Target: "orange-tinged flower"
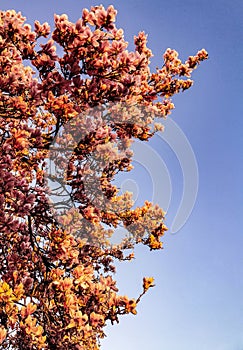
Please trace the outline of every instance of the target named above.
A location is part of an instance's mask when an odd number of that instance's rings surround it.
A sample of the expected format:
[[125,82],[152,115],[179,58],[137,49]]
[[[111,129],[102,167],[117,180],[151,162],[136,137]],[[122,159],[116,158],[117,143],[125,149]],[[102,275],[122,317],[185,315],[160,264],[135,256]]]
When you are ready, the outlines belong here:
[[160,249],[161,249],[163,245],[162,242],[161,242],[156,238],[155,237],[153,234],[151,234],[148,239],[148,244],[151,250]]
[[144,291],[146,291],[150,288],[155,286],[154,283],[154,278],[152,277],[144,277],[143,280],[143,287]]
[[35,329],[35,336],[37,336],[37,337],[41,335],[43,332],[43,327],[39,325],[39,327],[38,325]]
[[61,281],[60,284],[61,288],[65,291],[71,289],[72,285],[73,287],[73,282],[71,278],[63,278],[65,279]]
[[7,334],[7,330],[2,326],[0,328],[0,345],[5,339]]
[[94,312],[93,311],[90,315],[90,322],[92,326],[97,327],[98,325],[102,325],[104,322],[104,316],[100,314],[98,314]]
[[129,303],[126,303],[126,311],[131,313],[135,315],[137,314],[136,308],[137,304],[135,300],[136,299],[132,299],[127,302]]
[[23,297],[24,293],[24,288],[23,283],[19,283],[14,289],[14,295],[15,295],[17,300],[19,300]]
[[14,141],[14,145],[18,150],[22,150],[26,149],[29,145],[29,132],[24,130],[17,130],[13,133]]
[[26,307],[22,307],[21,311],[21,315],[24,319],[25,318],[35,312],[37,308],[37,305],[32,303],[28,303]]
[[50,27],[48,23],[46,22],[42,24],[40,24],[40,22],[36,20],[34,24],[35,24],[35,31],[39,37],[40,36],[47,37],[49,35],[50,31]]
[[73,320],[75,319],[71,319],[70,323],[64,328],[67,329],[74,328],[76,325],[75,321]]
[[29,315],[30,316],[26,316],[28,317],[26,318],[24,323],[21,323],[22,327],[24,327],[27,334],[31,334],[32,333],[33,335],[36,328],[36,319]]

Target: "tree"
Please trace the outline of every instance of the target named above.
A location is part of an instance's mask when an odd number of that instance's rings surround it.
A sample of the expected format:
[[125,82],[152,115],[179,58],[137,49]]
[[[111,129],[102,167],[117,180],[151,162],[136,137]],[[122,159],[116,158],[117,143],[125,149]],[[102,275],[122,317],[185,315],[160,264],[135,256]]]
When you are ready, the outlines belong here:
[[[112,182],[118,172],[131,170],[132,154],[130,146],[134,139],[146,141],[163,126],[155,121],[169,115],[174,106],[170,99],[175,94],[192,86],[190,75],[200,62],[207,58],[207,52],[203,49],[182,64],[175,50],[165,50],[163,67],[151,74],[149,67],[152,52],[146,47],[147,37],[142,31],[134,38],[135,48],[133,52],[127,50],[128,44],[124,39],[122,30],[115,27],[116,12],[113,7],[98,6],[83,10],[81,18],[75,23],[69,21],[67,15],[54,15],[55,27],[52,33],[49,24],[36,21],[33,31],[22,15],[12,10],[0,12],[0,136],[1,140],[0,173],[0,345],[2,349],[99,349],[99,341],[104,335],[104,328],[107,322],[118,322],[120,316],[129,313],[136,314],[136,306],[142,296],[153,284],[153,277],[144,278],[142,294],[134,299],[119,295],[113,275],[115,270],[114,262],[134,259],[133,249],[136,244],[146,244],[151,250],[162,248],[161,238],[166,230],[163,209],[147,201],[142,207],[133,208],[131,193],[119,194],[119,190]],[[127,236],[117,245],[111,244],[110,238],[120,224],[127,230]],[[50,162],[55,170],[54,174],[47,174]],[[54,196],[60,196],[60,200],[53,200]],[[68,191],[68,200],[64,198]]]

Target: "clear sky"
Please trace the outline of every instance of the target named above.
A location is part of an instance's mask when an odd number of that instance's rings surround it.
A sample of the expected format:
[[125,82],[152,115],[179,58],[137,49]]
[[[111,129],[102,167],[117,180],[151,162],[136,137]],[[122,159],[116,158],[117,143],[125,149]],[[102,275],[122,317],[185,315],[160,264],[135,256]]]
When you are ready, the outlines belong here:
[[[101,2],[105,6],[112,4],[118,9],[118,25],[124,29],[126,38],[130,43],[137,31],[144,30],[149,36],[149,46],[154,54],[151,67],[161,66],[163,51],[168,47],[175,48],[183,59],[204,47],[209,53],[209,60],[203,63],[194,74],[195,84],[191,89],[175,98],[176,109],[171,116],[189,140],[197,161],[199,172],[199,187],[197,199],[192,213],[184,226],[175,234],[168,233],[164,239],[164,250],[153,253],[144,248],[137,249],[137,261],[119,267],[117,275],[118,284],[122,292],[134,297],[141,291],[141,277],[154,275],[156,282],[156,287],[150,290],[138,307],[138,316],[124,316],[118,326],[108,327],[107,331],[108,337],[103,342],[103,350],[144,350],[149,348],[157,350],[243,350],[243,195],[242,190],[243,110],[242,106],[243,76],[243,0],[169,0],[116,0]],[[156,175],[149,168],[142,181],[136,176],[139,200],[150,196],[150,189],[154,176],[161,174],[161,187],[165,183],[160,165],[165,162],[172,186],[172,197],[168,212],[167,224],[170,226],[178,209],[183,189],[182,170],[174,151],[162,140],[158,138],[149,144],[149,148],[157,152],[161,160],[158,164]],[[100,4],[100,1],[64,0],[60,1],[0,0],[2,10],[13,8],[23,13],[31,24],[35,19],[52,23],[53,13],[67,13],[72,21],[76,21],[81,14],[82,8]],[[140,159],[138,164],[141,170],[146,161]]]

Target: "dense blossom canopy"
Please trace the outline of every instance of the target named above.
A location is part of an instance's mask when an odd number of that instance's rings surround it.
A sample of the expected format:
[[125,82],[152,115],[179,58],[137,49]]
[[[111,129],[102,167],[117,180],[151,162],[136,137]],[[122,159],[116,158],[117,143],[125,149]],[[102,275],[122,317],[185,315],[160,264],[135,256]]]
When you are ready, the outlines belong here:
[[[98,6],[83,10],[81,18],[75,23],[70,22],[66,14],[54,16],[55,27],[52,33],[49,24],[36,21],[33,30],[21,14],[11,10],[0,12],[0,255],[0,349],[84,349],[99,349],[99,341],[104,335],[104,328],[108,321],[118,323],[119,316],[128,313],[136,314],[136,306],[142,296],[153,284],[153,278],[144,278],[141,295],[134,299],[119,295],[113,276],[115,260],[132,260],[134,244],[141,243],[152,249],[162,249],[161,237],[166,230],[163,209],[146,201],[142,207],[134,208],[131,193],[120,194],[118,189],[112,182],[118,171],[131,171],[132,153],[129,147],[134,139],[147,140],[162,126],[156,120],[167,116],[174,107],[170,99],[175,94],[192,86],[191,73],[208,54],[203,49],[182,64],[176,51],[169,49],[163,54],[163,66],[151,74],[149,67],[151,52],[146,45],[146,36],[142,31],[134,38],[135,50],[129,51],[121,29],[115,27],[116,12],[113,7]],[[127,235],[118,245],[112,245],[110,238],[118,226],[127,230]],[[57,202],[51,200],[53,194],[59,196],[68,184],[69,200]],[[48,179],[46,171],[49,159],[55,165],[55,174]]]

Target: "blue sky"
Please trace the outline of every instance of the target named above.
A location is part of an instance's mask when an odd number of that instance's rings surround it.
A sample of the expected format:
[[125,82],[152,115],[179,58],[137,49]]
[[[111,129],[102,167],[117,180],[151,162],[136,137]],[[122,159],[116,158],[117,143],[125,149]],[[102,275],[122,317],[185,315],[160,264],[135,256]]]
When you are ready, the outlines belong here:
[[[138,307],[138,316],[124,316],[119,325],[107,328],[108,337],[103,342],[103,350],[144,350],[148,348],[166,350],[243,350],[243,239],[242,152],[243,146],[242,129],[243,47],[242,43],[243,31],[243,2],[239,0],[230,1],[162,0],[131,0],[120,1],[102,1],[104,7],[112,3],[118,10],[118,25],[124,29],[126,38],[130,43],[137,31],[144,30],[149,36],[149,46],[154,54],[151,67],[161,66],[163,51],[168,47],[175,48],[183,59],[204,47],[209,53],[209,60],[203,63],[193,75],[195,83],[192,88],[174,99],[176,107],[172,117],[189,140],[197,160],[199,172],[199,189],[197,199],[191,216],[181,230],[175,234],[168,233],[164,240],[164,250],[152,253],[143,247],[138,248],[136,261],[119,267],[117,275],[118,284],[122,293],[126,293],[133,298],[141,291],[141,280],[143,276],[155,276],[156,287],[150,290]],[[2,10],[13,8],[23,13],[31,24],[35,19],[52,23],[53,13],[67,13],[72,21],[76,21],[80,15],[82,8],[100,4],[100,2],[75,0],[60,1],[0,0]],[[172,186],[172,196],[167,223],[169,227],[177,211],[182,194],[183,182],[180,165],[174,153],[167,144],[159,139],[155,139],[148,145],[158,152],[168,169]],[[143,180],[148,185],[140,184],[139,195],[144,199],[150,196],[151,179],[146,182],[144,179],[152,174],[145,174]],[[158,165],[158,175],[161,170]]]

